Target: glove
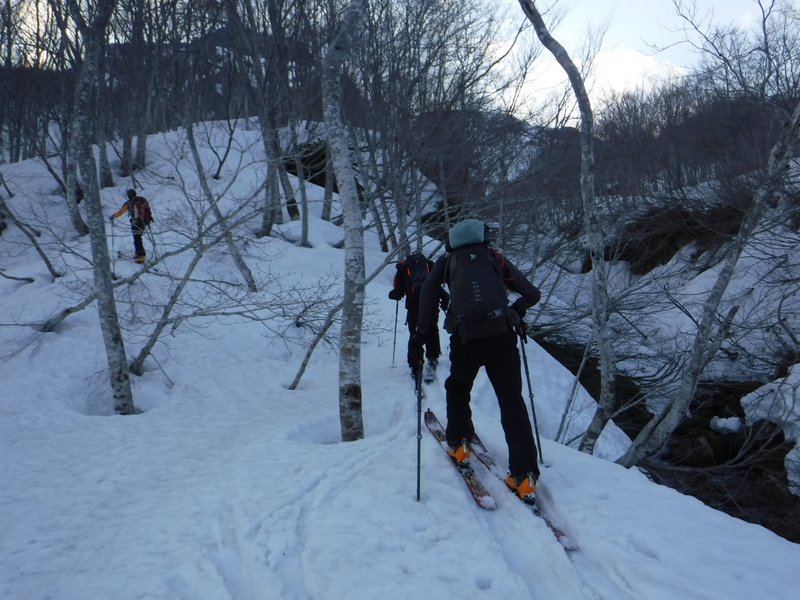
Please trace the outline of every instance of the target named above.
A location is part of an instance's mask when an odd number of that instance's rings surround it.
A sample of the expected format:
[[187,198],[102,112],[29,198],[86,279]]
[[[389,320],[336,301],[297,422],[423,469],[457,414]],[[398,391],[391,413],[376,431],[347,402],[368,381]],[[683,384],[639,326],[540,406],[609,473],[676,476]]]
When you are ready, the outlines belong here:
[[524,320],[520,320],[520,322],[518,326],[517,324],[516,330],[517,334],[524,339],[526,338],[527,334],[527,326]]
[[401,291],[396,289],[392,289],[389,293],[388,295],[389,299],[398,301],[402,297],[401,292]]
[[521,298],[519,298],[513,302],[511,306],[512,310],[519,315],[519,323],[515,324],[514,328],[518,336],[525,340],[527,332],[527,327],[524,318],[527,310]]
[[109,216],[109,220],[112,224],[114,220],[114,217],[113,216]]
[[521,297],[519,298],[512,303],[511,307],[519,316],[521,321],[523,319],[527,311],[527,309],[524,304]]
[[445,298],[441,299],[440,304],[441,310],[446,312],[449,306],[449,299],[443,299]]

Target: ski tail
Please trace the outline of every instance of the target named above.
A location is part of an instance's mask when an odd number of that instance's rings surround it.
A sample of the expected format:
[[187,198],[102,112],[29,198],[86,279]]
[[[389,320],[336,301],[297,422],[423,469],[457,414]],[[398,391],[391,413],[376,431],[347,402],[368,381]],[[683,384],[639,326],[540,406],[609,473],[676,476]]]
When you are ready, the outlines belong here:
[[568,551],[578,550],[579,546],[572,538],[556,525],[543,513],[540,505],[541,501],[541,496],[537,496],[536,503],[532,504],[525,503],[523,499],[519,497],[517,493],[509,488],[505,484],[505,474],[503,469],[499,465],[477,434],[474,434],[469,441],[472,451],[472,455],[476,457],[487,469],[503,482],[505,487],[519,500],[536,516],[542,519],[547,526],[564,549]]

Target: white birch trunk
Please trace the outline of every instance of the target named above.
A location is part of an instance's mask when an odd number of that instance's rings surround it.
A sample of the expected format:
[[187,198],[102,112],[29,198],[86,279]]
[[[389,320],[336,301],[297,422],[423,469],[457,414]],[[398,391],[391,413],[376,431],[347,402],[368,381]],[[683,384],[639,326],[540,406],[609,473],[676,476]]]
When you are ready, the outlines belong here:
[[265,200],[262,212],[262,219],[261,224],[256,237],[263,237],[271,235],[272,228],[275,223],[276,215],[280,210],[280,197],[279,186],[277,176],[277,171],[268,158],[267,163],[267,181],[265,187]]
[[543,46],[551,52],[568,77],[579,107],[581,118],[581,190],[587,245],[592,265],[592,281],[593,301],[592,306],[593,328],[599,355],[601,382],[601,390],[597,409],[579,447],[581,451],[591,454],[595,444],[612,413],[615,402],[615,356],[608,329],[608,265],[604,258],[604,244],[598,209],[595,202],[594,183],[593,118],[591,104],[580,72],[563,47],[550,34],[533,0],[518,0],[524,12],[532,24]]
[[[140,102],[137,126],[137,139],[134,163],[136,169],[144,169],[146,165],[146,161],[148,137],[148,133],[151,128],[150,123],[154,98],[154,85],[155,69],[151,68],[147,77],[142,77],[139,81],[140,88],[137,94]],[[146,66],[149,61],[148,59],[144,59]],[[141,45],[145,46],[143,40]]]
[[[381,228],[381,236],[380,241],[382,250],[386,252],[397,247],[397,241],[394,230],[394,224],[385,197],[386,187],[383,181],[373,195],[373,200],[377,205],[383,220],[384,227]],[[367,131],[366,138],[369,148],[369,168],[374,175],[374,180],[377,181],[384,179],[385,175],[385,170],[378,167],[378,152],[382,152],[385,159],[385,149],[379,149],[372,135]]]
[[134,169],[139,170],[144,169],[146,162],[146,151],[147,141],[146,124],[143,116],[138,126],[138,131],[136,137],[136,146],[134,158]]
[[71,146],[75,154],[83,178],[92,256],[94,280],[100,324],[108,361],[110,380],[115,410],[122,414],[134,414],[134,406],[125,349],[117,315],[105,229],[105,218],[100,200],[96,165],[92,149],[91,133],[92,129],[91,104],[92,91],[97,79],[100,44],[115,5],[115,0],[99,0],[95,19],[89,27],[80,15],[80,10],[75,0],[69,0],[70,12],[78,25],[83,37],[85,54],[76,86]]
[[[67,159],[65,185],[66,189],[65,195],[67,208],[71,222],[75,230],[81,237],[89,233],[89,227],[84,221],[75,200],[75,189],[77,166],[74,158],[76,150],[74,143],[76,138],[74,130],[72,131],[68,143],[66,153]],[[76,119],[74,117],[72,127],[75,126]]]
[[332,162],[328,156],[325,168],[325,187],[323,205],[321,218],[326,221],[331,221],[332,200],[334,175]]
[[717,312],[726,290],[732,278],[739,258],[760,221],[765,209],[784,183],[793,148],[800,139],[800,104],[798,102],[770,152],[765,181],[759,188],[734,240],[717,279],[705,302],[687,365],[682,375],[679,387],[673,401],[648,423],[627,451],[617,462],[629,468],[661,450],[686,413],[694,396],[696,387],[705,365],[715,356],[736,310],[730,312],[721,327],[714,333]]
[[[277,162],[277,168],[278,178],[284,194],[286,198],[286,209],[291,221],[300,220],[300,215],[295,197],[297,192],[292,187],[284,162],[281,160]],[[278,145],[276,155],[281,156],[283,155]]]
[[74,227],[81,237],[89,233],[89,229],[81,216],[77,203],[76,193],[77,175],[76,177],[77,166],[73,158],[75,150],[73,145],[75,138],[74,133],[71,133],[67,149],[67,154],[71,157],[67,162],[65,185],[66,189],[65,192],[66,204],[71,221]]
[[99,152],[98,150],[99,166],[99,184],[101,188],[113,187],[115,183],[113,177],[108,154],[108,147],[104,121],[106,119],[102,119],[97,125]]
[[[295,151],[294,160],[297,173],[298,190],[300,195],[301,233],[300,239],[298,245],[302,247],[309,248],[311,247],[309,240],[309,222],[308,197],[305,178],[302,175],[302,162],[298,151]],[[292,145],[295,149],[299,148],[299,138],[297,134],[297,127],[296,123],[292,123],[290,127],[291,139]]]
[[344,240],[345,253],[343,307],[340,341],[339,390],[340,423],[343,441],[354,441],[363,438],[362,393],[360,374],[360,352],[365,280],[364,240],[360,207],[344,122],[342,117],[340,73],[343,62],[352,45],[352,39],[365,8],[365,0],[351,0],[343,24],[328,48],[325,58],[323,81],[323,108],[329,147],[336,177],[343,214],[345,235]]
[[120,142],[122,147],[121,151],[120,166],[120,175],[124,177],[128,177],[132,174],[133,168],[133,136],[129,120],[128,112],[126,111],[122,134]]
[[259,124],[264,148],[267,159],[267,180],[265,188],[265,202],[261,226],[258,233],[259,237],[270,236],[274,225],[282,223],[279,180],[279,158],[277,154],[277,132],[269,126],[267,112],[261,111],[259,118]]
[[[370,213],[379,241],[380,246],[383,252],[388,252],[388,246],[384,227],[377,203],[378,199],[377,194],[367,186],[364,190],[364,197],[363,201],[366,205]],[[359,170],[362,174],[370,172],[360,152],[357,156]],[[375,164],[374,153],[370,150],[370,162],[373,168]],[[379,175],[379,171],[375,169],[371,171],[374,175],[374,179],[378,181]],[[367,135],[366,138],[368,145],[371,137]]]

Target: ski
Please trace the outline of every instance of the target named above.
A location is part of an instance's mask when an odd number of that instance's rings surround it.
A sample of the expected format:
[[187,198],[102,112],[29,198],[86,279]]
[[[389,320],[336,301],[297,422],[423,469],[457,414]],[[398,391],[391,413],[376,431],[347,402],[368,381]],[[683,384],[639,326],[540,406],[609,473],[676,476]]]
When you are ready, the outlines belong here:
[[566,533],[555,525],[547,516],[543,514],[539,505],[540,499],[537,498],[537,504],[530,504],[526,503],[512,490],[505,483],[505,472],[499,466],[493,457],[476,433],[473,435],[469,441],[470,448],[473,455],[492,473],[502,481],[504,486],[537,517],[541,518],[565,550],[572,551],[579,548],[576,542],[569,537]]
[[[492,510],[496,508],[496,503],[494,499],[477,477],[471,468],[459,468],[448,454],[448,459],[463,479],[466,485],[477,505],[486,510]],[[436,416],[429,408],[424,414],[424,421],[427,428],[438,442],[446,453],[448,449],[446,438],[445,430]]]

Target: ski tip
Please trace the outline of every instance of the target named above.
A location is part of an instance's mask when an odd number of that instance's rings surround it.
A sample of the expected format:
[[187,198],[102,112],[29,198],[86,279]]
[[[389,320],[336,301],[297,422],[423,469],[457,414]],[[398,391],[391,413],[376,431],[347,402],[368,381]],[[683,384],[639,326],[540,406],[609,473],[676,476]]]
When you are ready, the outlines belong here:
[[580,549],[576,542],[566,535],[565,534],[557,537],[558,541],[565,550],[570,551],[576,551]]
[[486,497],[481,498],[480,503],[481,508],[488,510],[494,510],[497,506],[496,502],[493,497],[489,496],[484,496]]

